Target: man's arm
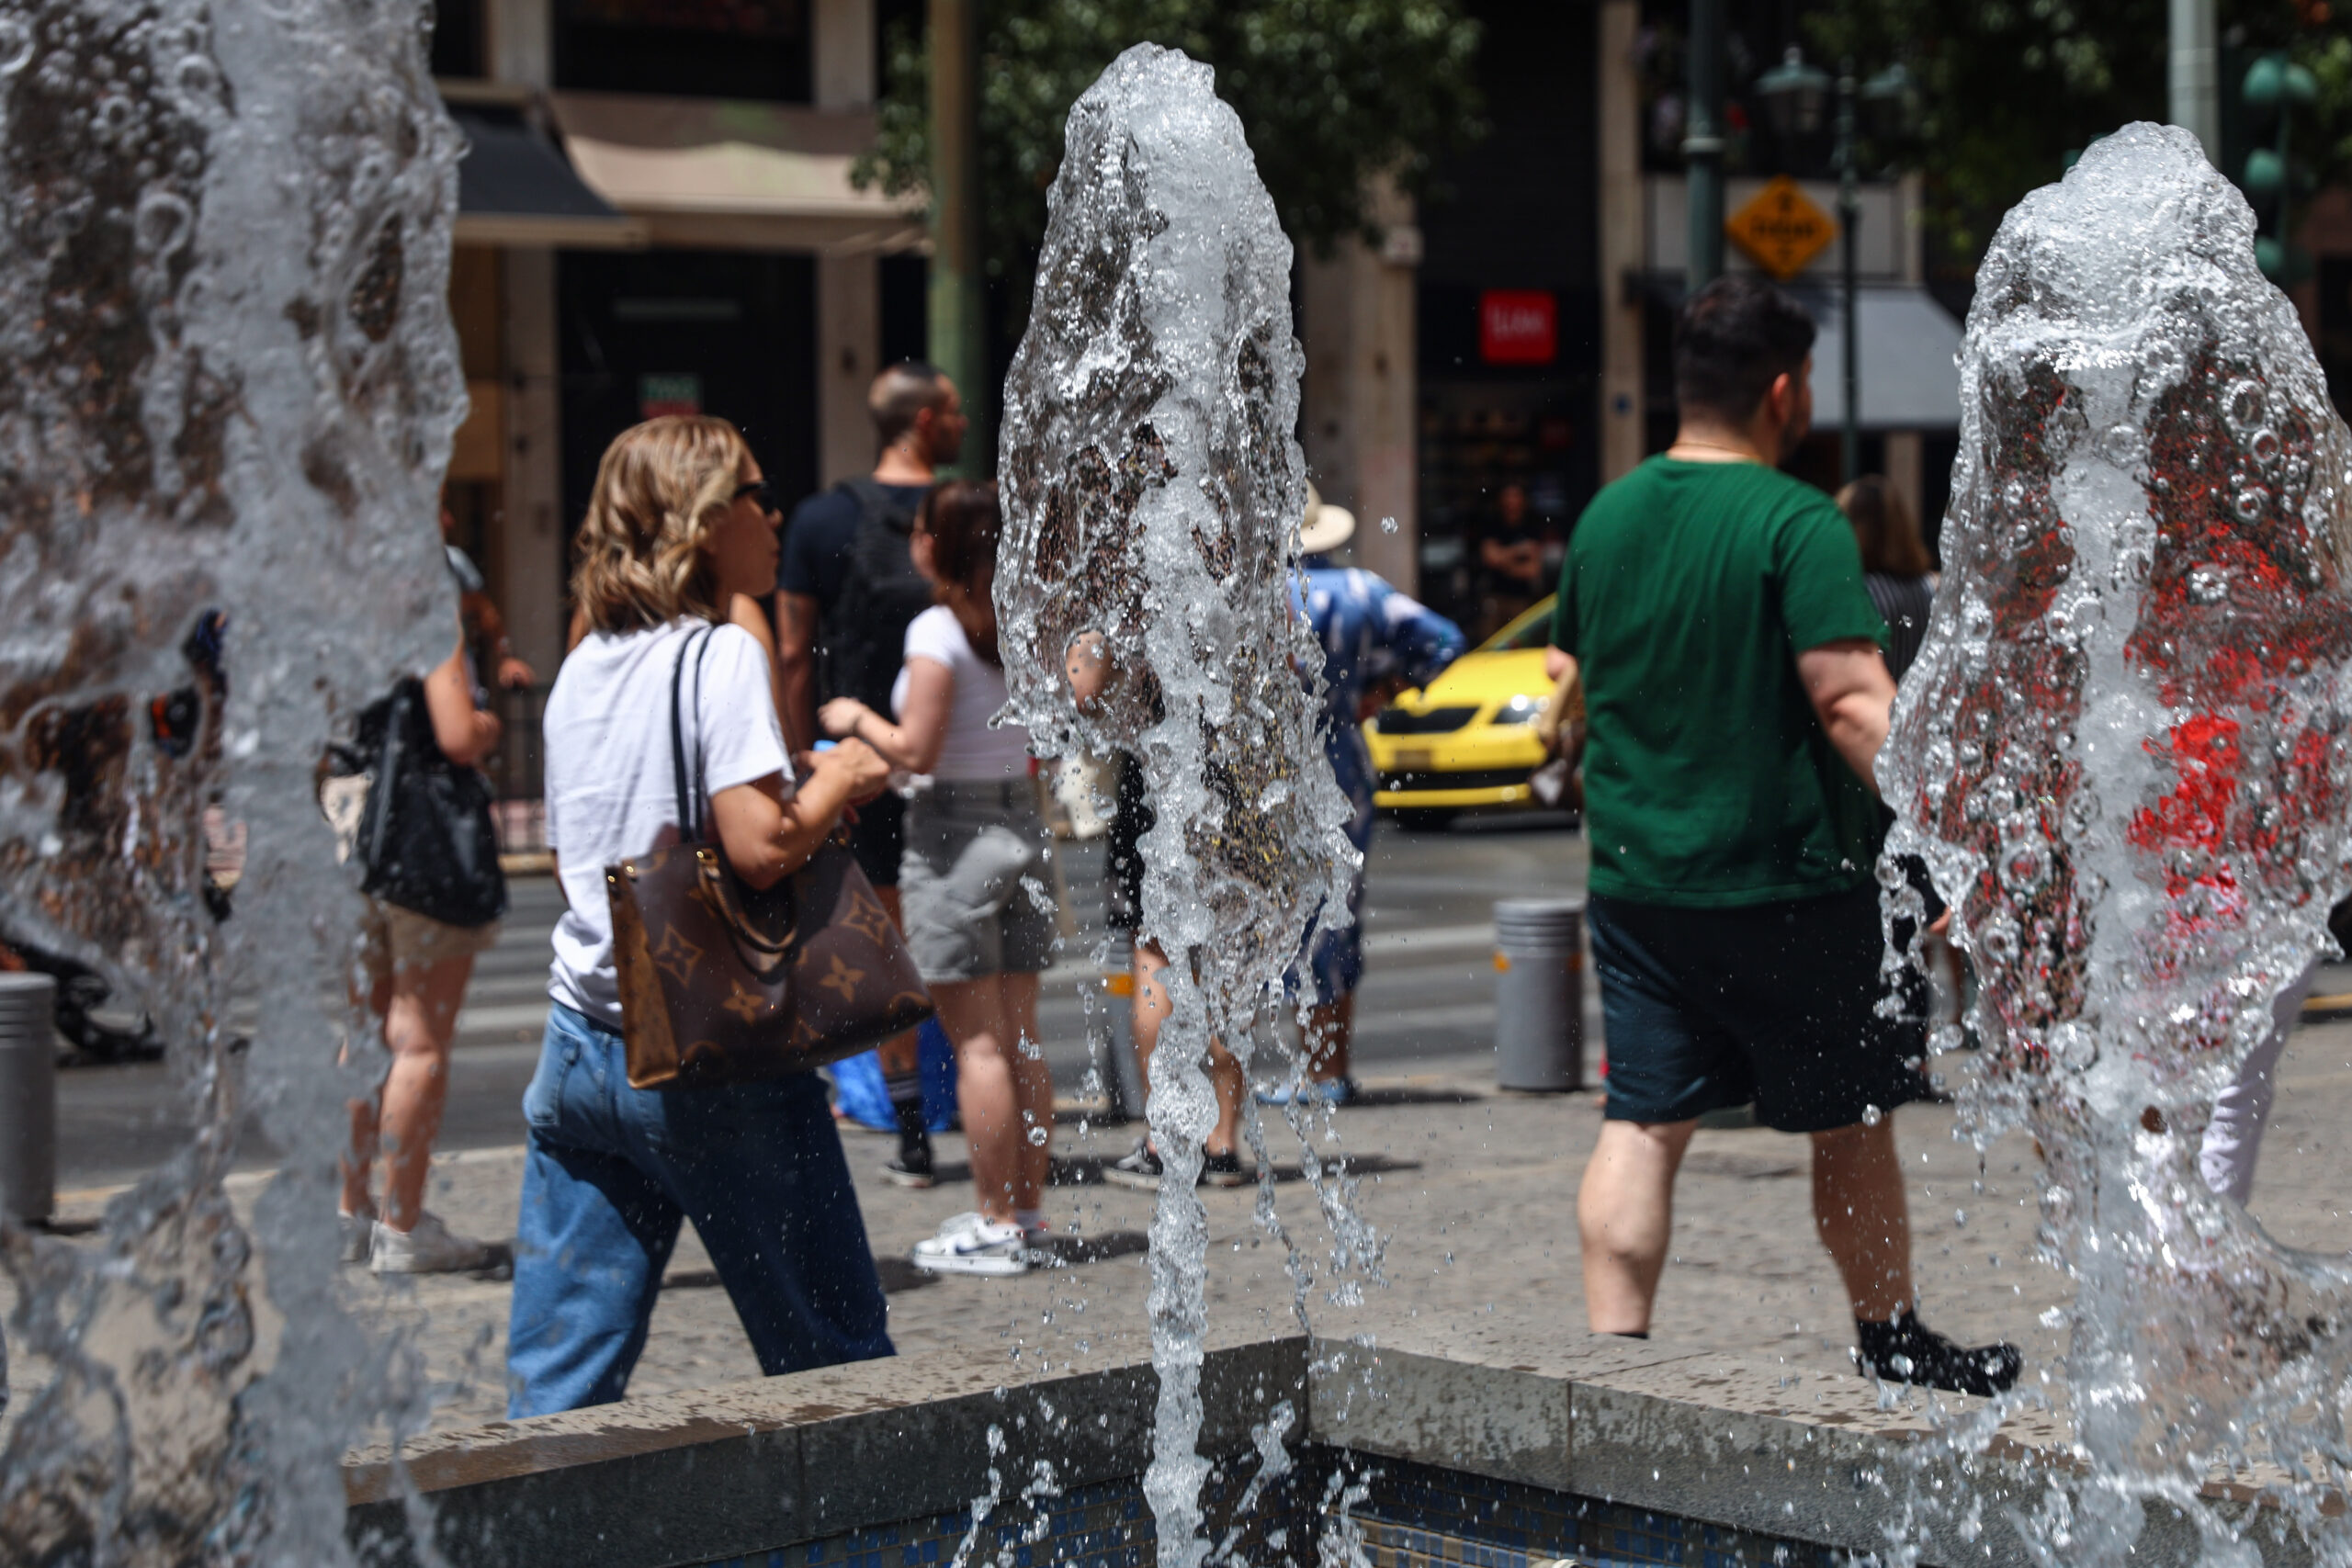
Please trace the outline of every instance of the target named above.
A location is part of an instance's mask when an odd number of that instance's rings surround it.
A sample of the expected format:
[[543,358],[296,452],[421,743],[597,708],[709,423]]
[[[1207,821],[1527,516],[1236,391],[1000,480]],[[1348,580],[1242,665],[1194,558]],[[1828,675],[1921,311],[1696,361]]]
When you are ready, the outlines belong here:
[[1562,679],[1577,671],[1577,662],[1574,656],[1555,646],[1545,649],[1545,676],[1556,685]]
[[1876,641],[1865,638],[1847,638],[1804,650],[1795,659],[1801,681],[1830,741],[1859,778],[1875,794],[1874,760],[1889,731],[1891,706],[1896,690]]
[[819,735],[816,719],[814,665],[814,643],[820,614],[819,601],[812,595],[781,591],[775,595],[776,649],[781,672],[781,716],[788,749],[795,754],[812,747]]

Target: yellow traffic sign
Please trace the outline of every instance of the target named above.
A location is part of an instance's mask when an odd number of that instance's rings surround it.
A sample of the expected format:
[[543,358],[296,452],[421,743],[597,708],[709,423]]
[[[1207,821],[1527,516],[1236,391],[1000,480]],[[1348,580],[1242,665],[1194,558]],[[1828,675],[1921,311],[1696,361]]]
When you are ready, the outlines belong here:
[[1761,191],[1725,220],[1725,232],[1759,267],[1781,280],[1796,275],[1838,235],[1836,220],[1809,199],[1793,180],[1782,175],[1772,179]]

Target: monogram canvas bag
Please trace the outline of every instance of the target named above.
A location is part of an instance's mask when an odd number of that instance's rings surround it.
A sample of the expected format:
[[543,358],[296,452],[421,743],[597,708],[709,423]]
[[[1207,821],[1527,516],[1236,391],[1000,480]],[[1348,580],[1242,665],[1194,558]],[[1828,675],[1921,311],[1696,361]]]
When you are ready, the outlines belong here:
[[909,952],[838,830],[800,868],[764,891],[753,889],[736,875],[706,829],[700,743],[689,753],[684,731],[685,675],[693,665],[699,714],[700,671],[711,627],[684,637],[673,682],[671,733],[680,839],[676,844],[605,867],[629,1084],[640,1089],[712,1087],[813,1070],[914,1028],[935,1010]]

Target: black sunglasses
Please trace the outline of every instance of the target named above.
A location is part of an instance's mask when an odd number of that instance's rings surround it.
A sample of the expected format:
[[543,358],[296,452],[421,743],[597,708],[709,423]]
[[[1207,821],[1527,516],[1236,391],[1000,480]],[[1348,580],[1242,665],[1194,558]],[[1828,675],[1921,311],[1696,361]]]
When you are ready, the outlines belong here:
[[734,491],[732,499],[740,500],[747,496],[755,497],[763,513],[776,513],[779,509],[775,491],[769,481],[763,480],[740,484]]

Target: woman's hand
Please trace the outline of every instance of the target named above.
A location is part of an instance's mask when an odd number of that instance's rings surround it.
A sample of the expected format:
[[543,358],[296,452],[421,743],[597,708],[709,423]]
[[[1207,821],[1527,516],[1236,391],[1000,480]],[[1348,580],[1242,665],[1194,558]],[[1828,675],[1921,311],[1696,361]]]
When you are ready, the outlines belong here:
[[1101,697],[1109,682],[1110,671],[1106,640],[1099,631],[1088,631],[1072,639],[1066,652],[1065,671],[1076,705],[1081,709],[1091,708]]
[[811,776],[834,778],[851,804],[862,804],[877,796],[886,786],[891,771],[889,762],[865,742],[851,738],[824,751],[813,754],[811,761]]
[[715,793],[710,799],[712,820],[729,866],[751,886],[763,890],[801,867],[831,833],[845,807],[879,793],[888,777],[888,764],[862,741],[849,740],[813,757],[806,773],[789,786],[781,773]]
[[823,704],[819,710],[818,718],[820,729],[828,736],[844,739],[856,737],[858,721],[874,711],[866,705],[854,697],[837,697]]

